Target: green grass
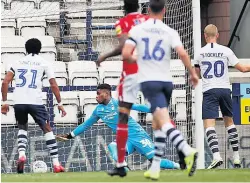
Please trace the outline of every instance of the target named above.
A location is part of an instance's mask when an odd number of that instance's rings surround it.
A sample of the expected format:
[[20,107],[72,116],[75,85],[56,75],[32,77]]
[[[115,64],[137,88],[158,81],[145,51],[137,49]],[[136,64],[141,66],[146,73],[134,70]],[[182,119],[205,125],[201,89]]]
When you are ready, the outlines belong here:
[[[151,182],[151,180],[148,180],[143,177],[143,171],[131,171],[125,178],[115,177],[110,177],[104,172],[71,172],[56,174],[52,173],[36,174],[26,173],[28,174],[1,174],[1,178],[2,182]],[[166,170],[161,172],[161,177],[158,182],[250,182],[250,169],[234,169],[230,170],[200,170],[192,177],[188,177],[185,171],[178,171],[180,170],[170,171]]]

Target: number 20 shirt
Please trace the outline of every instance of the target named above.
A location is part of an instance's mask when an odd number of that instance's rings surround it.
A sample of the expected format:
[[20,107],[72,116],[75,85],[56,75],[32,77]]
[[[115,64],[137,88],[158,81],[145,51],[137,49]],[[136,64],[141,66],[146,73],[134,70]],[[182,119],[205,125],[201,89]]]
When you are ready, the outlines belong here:
[[42,99],[42,78],[46,75],[48,79],[49,80],[53,78],[55,78],[54,75],[53,69],[51,64],[38,55],[34,54],[34,56],[31,55],[33,54],[30,54],[26,56],[17,61],[13,61],[13,63],[12,63],[9,71],[14,73],[15,80],[16,86],[14,90],[14,103],[17,104],[24,104],[41,105],[43,104]]
[[203,92],[207,91],[214,88],[223,88],[230,89],[230,84],[228,66],[234,66],[239,62],[238,59],[230,48],[227,47],[216,43],[208,43],[206,46],[202,47],[193,62],[192,65],[197,66],[199,66],[201,71],[202,82]]

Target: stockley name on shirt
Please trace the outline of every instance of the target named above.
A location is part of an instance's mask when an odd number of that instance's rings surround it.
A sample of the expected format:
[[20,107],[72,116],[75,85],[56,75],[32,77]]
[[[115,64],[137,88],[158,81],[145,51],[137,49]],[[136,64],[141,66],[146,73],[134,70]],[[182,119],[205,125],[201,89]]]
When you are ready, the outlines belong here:
[[223,53],[201,53],[201,55],[203,58],[206,57],[223,57]]

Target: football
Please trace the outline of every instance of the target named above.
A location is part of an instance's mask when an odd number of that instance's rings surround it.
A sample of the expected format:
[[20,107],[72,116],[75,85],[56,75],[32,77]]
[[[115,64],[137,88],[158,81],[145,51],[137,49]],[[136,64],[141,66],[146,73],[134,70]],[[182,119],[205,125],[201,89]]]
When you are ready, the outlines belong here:
[[48,169],[48,168],[45,162],[43,161],[35,161],[32,166],[32,169],[34,173],[46,173]]

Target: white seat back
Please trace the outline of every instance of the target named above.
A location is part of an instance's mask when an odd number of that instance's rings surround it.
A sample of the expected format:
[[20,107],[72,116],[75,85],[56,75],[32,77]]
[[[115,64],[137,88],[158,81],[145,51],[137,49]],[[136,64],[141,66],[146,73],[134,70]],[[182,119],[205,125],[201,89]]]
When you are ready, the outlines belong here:
[[[74,91],[69,91],[65,92],[60,92],[63,105],[64,105],[65,110],[67,113],[68,114],[64,117],[61,117],[61,115],[58,110],[57,105],[54,106],[54,111],[55,117],[54,119],[55,123],[78,123],[78,119],[77,116],[79,112],[78,109],[79,105],[79,101],[78,92]],[[57,103],[55,99],[54,100],[54,104],[56,104]]]
[[70,84],[74,86],[96,86],[98,82],[99,76],[97,71],[96,64],[92,61],[73,61],[68,63],[68,70],[69,74]]
[[13,53],[20,52],[25,54],[26,53],[25,48],[25,39],[23,37],[19,36],[10,36],[8,37],[1,37],[1,52],[4,53],[2,52]]
[[84,118],[85,120],[89,118],[98,104],[96,100],[96,92],[94,91],[83,91],[79,93],[80,101],[80,105],[82,108],[83,113],[85,117]]
[[15,36],[15,33],[16,23],[14,19],[9,19],[5,20],[1,20],[1,36],[8,37]]
[[32,13],[33,10],[34,12],[35,7],[35,3],[31,1],[13,1],[10,3],[11,9],[12,14],[16,16],[17,17],[28,15]]
[[29,17],[27,18],[18,18],[17,21],[17,26],[19,29],[19,34],[23,36],[24,37],[41,36],[45,36],[46,32],[46,22],[44,17]]
[[122,61],[109,61],[101,63],[101,67],[99,67],[100,77],[102,82],[105,83],[112,85],[118,85],[122,70],[123,65]]
[[[58,62],[53,62],[52,64],[55,75],[55,76],[58,86],[66,86],[68,81],[68,75],[66,70],[66,66],[64,62],[62,62],[56,61]],[[50,85],[48,80],[46,76],[45,77],[43,80],[43,86],[45,87],[49,87]]]

